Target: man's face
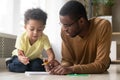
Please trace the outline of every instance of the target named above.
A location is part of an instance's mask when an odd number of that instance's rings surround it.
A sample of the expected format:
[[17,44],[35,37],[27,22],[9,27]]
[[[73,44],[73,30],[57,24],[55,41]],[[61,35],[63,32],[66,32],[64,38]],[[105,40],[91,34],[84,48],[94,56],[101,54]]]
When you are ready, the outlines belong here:
[[77,20],[73,20],[68,16],[60,16],[60,21],[62,25],[62,29],[67,33],[65,34],[71,37],[75,37],[76,36],[80,33],[81,29],[79,22],[79,19],[81,18],[75,19]]

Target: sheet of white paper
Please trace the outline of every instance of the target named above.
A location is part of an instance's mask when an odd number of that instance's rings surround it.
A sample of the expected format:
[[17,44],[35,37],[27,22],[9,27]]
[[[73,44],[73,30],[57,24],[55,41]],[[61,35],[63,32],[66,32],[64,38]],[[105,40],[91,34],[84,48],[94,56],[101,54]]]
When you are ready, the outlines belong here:
[[35,72],[31,71],[30,73],[30,71],[26,71],[25,74],[28,75],[48,75],[50,73],[48,72]]

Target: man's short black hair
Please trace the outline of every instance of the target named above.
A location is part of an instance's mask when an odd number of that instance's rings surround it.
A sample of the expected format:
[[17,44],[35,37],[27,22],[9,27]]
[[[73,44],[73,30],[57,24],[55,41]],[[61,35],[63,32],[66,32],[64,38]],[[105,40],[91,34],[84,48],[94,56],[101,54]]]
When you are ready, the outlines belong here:
[[87,16],[85,8],[80,2],[76,1],[69,1],[65,4],[64,4],[59,13],[61,17],[62,16],[67,16],[67,15],[71,17],[73,19],[78,18],[76,17],[81,17],[81,16],[85,18],[86,20],[87,18]]
[[25,25],[30,19],[41,20],[45,26],[46,23],[47,15],[44,11],[39,8],[31,8],[33,9],[29,9],[25,12],[24,17],[24,19]]

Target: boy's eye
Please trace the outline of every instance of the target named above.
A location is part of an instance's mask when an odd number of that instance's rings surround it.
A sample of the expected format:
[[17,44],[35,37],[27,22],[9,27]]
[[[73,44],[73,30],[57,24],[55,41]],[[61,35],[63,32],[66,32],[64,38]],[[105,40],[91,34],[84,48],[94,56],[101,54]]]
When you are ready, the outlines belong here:
[[[36,30],[39,32],[40,32],[43,30],[41,29]],[[36,29],[30,29],[30,31],[34,31]]]
[[33,31],[35,29],[30,29],[30,31]]

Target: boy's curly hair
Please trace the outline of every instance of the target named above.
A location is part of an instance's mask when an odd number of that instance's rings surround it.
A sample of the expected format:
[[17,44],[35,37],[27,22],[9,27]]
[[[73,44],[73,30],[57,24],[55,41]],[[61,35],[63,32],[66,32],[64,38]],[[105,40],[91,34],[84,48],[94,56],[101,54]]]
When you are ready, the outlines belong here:
[[42,10],[39,8],[31,8],[33,9],[29,9],[25,12],[24,17],[24,23],[26,24],[30,19],[41,20],[45,26],[46,22],[47,16],[47,13],[46,13]]

